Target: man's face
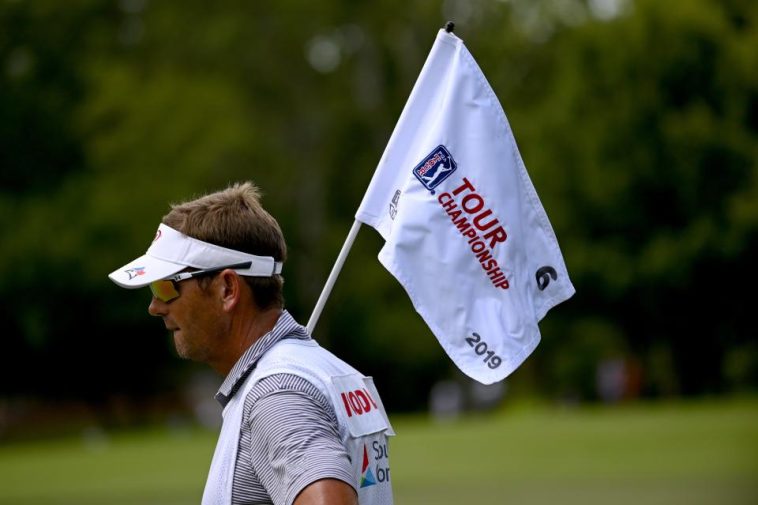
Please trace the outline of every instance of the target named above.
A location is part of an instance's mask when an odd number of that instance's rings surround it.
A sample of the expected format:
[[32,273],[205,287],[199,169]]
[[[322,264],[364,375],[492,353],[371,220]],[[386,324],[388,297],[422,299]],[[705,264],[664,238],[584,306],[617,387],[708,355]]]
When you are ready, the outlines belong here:
[[208,289],[201,289],[197,279],[190,279],[176,284],[180,295],[167,303],[153,297],[147,311],[152,315],[162,317],[166,329],[172,332],[175,345],[178,355],[184,358],[205,363],[212,363],[217,359],[226,334],[223,323],[222,312],[215,302],[216,298],[212,295],[215,278],[209,283]]

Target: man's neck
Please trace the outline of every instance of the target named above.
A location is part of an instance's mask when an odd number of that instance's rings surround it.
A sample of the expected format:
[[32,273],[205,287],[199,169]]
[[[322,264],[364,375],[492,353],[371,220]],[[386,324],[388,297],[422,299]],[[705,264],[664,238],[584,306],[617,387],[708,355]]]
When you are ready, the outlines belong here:
[[211,365],[221,376],[226,376],[248,348],[273,329],[282,313],[282,309],[277,307],[254,311],[243,315],[232,320],[229,330],[230,339],[224,361]]

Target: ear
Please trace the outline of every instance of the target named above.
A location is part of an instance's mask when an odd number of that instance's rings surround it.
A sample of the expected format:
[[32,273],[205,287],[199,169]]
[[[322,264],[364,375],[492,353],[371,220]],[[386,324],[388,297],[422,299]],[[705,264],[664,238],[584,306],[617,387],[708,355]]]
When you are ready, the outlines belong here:
[[238,304],[242,295],[242,278],[232,270],[226,269],[221,272],[217,278],[218,283],[216,291],[221,301],[224,312],[231,312]]

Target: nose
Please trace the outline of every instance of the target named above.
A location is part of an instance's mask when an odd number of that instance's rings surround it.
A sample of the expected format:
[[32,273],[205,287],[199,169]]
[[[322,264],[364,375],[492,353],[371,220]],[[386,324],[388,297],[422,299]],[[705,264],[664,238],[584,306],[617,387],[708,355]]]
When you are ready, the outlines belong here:
[[162,316],[166,315],[167,311],[168,303],[164,302],[153,296],[150,303],[148,307],[148,313],[153,316]]

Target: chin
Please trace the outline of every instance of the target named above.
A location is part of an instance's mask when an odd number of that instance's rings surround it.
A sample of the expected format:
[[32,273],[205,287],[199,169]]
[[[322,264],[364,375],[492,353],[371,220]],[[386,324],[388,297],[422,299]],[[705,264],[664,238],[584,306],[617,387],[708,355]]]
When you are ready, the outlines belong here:
[[186,359],[192,359],[191,355],[192,353],[181,339],[177,337],[176,333],[174,333],[174,344],[177,355],[181,358]]
[[176,338],[174,339],[175,349],[177,354],[180,358],[196,362],[204,363],[208,361],[206,359],[207,353],[202,350],[204,349],[199,349],[188,346],[182,341]]

